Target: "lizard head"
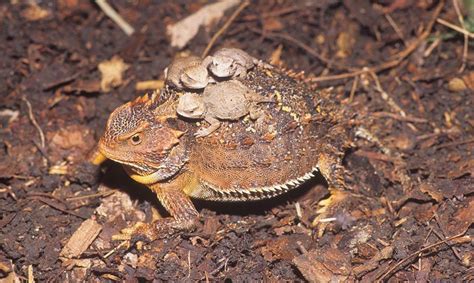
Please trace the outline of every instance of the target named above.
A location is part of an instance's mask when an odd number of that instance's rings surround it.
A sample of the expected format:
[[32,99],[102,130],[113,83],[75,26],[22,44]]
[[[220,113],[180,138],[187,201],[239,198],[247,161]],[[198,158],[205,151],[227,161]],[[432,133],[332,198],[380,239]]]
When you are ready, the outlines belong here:
[[190,66],[184,70],[180,77],[180,80],[182,84],[186,87],[190,89],[201,89],[205,87],[206,87],[209,82],[209,76],[208,72],[206,68],[200,64],[198,65]]
[[233,75],[235,71],[234,61],[231,57],[222,56],[216,55],[218,56],[213,57],[211,62],[209,66],[210,71],[216,76],[221,78],[226,77],[232,76]]
[[143,176],[155,174],[155,181],[168,177],[181,168],[185,161],[185,153],[179,139],[184,133],[172,128],[167,121],[171,115],[167,115],[162,110],[167,107],[167,102],[158,106],[153,95],[151,98],[146,95],[123,105],[117,108],[110,116],[107,123],[105,132],[99,142],[99,151],[108,158],[122,164],[130,175],[132,174]]
[[177,113],[182,116],[188,118],[197,119],[204,118],[206,110],[203,100],[201,96],[195,93],[186,93],[180,97],[177,108]]

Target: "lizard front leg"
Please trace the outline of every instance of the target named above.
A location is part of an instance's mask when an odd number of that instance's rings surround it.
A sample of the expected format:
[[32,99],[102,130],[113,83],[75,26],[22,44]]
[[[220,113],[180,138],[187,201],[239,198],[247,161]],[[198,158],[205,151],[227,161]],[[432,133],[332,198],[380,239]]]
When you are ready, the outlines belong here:
[[191,184],[190,179],[184,176],[182,178],[178,177],[178,178],[168,183],[157,183],[149,186],[152,191],[154,191],[158,199],[165,209],[170,213],[171,217],[157,219],[150,223],[138,223],[130,228],[122,229],[121,234],[113,236],[113,240],[129,240],[136,236],[144,236],[152,241],[164,235],[183,230],[189,231],[195,228],[199,215],[190,199],[185,193],[183,189]]

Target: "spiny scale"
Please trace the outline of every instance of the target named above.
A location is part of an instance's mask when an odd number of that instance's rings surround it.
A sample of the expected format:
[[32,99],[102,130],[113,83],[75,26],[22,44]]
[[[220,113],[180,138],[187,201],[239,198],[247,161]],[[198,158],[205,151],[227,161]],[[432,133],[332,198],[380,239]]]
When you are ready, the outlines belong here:
[[279,184],[272,186],[251,188],[245,189],[242,188],[224,189],[217,187],[203,180],[200,180],[201,185],[202,185],[207,189],[211,191],[216,200],[225,201],[238,201],[259,200],[264,199],[271,198],[284,193],[293,189],[294,188],[299,186],[313,177],[314,177],[316,172],[319,171],[317,167],[313,167],[311,171],[302,176],[295,179],[292,179],[283,184]]

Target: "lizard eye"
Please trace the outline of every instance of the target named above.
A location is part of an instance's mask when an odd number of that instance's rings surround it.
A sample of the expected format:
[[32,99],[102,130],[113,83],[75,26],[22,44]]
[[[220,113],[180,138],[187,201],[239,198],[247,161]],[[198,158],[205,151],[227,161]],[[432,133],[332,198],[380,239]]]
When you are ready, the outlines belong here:
[[130,142],[134,145],[137,145],[141,143],[142,140],[140,134],[136,134],[132,136],[130,140],[132,141]]

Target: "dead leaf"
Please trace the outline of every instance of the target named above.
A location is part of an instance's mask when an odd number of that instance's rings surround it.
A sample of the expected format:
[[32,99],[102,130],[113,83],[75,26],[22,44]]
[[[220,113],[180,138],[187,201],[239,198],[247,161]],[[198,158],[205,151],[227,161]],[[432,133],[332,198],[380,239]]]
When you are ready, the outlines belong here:
[[225,11],[239,4],[240,0],[225,0],[215,3],[206,5],[201,9],[176,23],[168,26],[167,29],[167,33],[171,39],[171,47],[183,48],[189,41],[195,37],[198,32],[200,27],[203,26],[208,29],[212,23],[219,21],[224,15]]
[[77,125],[72,125],[55,133],[51,140],[54,145],[59,147],[63,149],[67,149],[76,148],[85,149],[89,148],[84,139],[84,128]]
[[101,62],[98,66],[98,68],[101,73],[101,84],[100,84],[102,92],[107,92],[111,90],[111,88],[119,86],[123,83],[123,74],[130,66],[124,63],[123,59],[118,56],[114,56],[111,60]]
[[420,186],[420,191],[427,194],[438,203],[442,201],[443,200],[443,196],[435,187],[428,183],[422,183]]
[[280,31],[284,29],[284,26],[282,22],[277,18],[273,17],[268,17],[270,18],[264,18],[263,21],[263,30],[266,31]]
[[267,240],[264,245],[261,249],[261,253],[267,262],[271,262],[279,260],[284,260],[289,261],[293,259],[300,254],[298,251],[299,247],[298,244],[306,248],[308,248],[310,244],[310,238],[303,234],[292,234],[290,235],[285,235],[281,236],[276,239]]
[[281,57],[283,49],[283,45],[281,43],[272,53],[270,59],[270,64],[279,66],[280,65],[282,64]]
[[462,77],[462,78],[464,82],[467,86],[469,89],[474,90],[474,71],[471,71],[470,73]]
[[350,55],[353,49],[355,43],[355,39],[352,34],[345,32],[341,32],[337,38],[337,42],[338,50],[336,54],[336,57],[341,58],[345,58]]
[[374,256],[368,261],[363,264],[356,267],[354,267],[353,272],[358,276],[365,273],[373,270],[380,266],[380,261],[385,260],[391,258],[393,254],[394,248],[390,246],[388,246],[377,252],[378,253]]
[[30,21],[37,21],[46,18],[51,14],[48,10],[42,8],[33,1],[28,7],[21,11],[21,15],[27,20]]
[[446,219],[446,223],[442,224],[447,224],[448,228],[447,231],[449,231],[447,236],[455,235],[464,231],[470,226],[471,226],[474,220],[474,199],[472,199],[467,203],[464,202],[459,204],[462,206],[455,213],[453,218]]

